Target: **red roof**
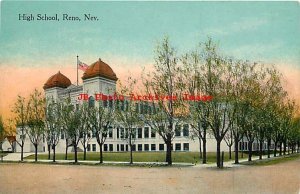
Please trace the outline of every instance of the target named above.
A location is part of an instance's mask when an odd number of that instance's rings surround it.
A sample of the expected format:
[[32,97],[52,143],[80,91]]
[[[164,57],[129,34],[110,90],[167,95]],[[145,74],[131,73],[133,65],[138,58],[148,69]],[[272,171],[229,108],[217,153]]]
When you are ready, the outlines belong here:
[[116,76],[116,75],[110,66],[104,62],[99,59],[99,60],[89,66],[89,67],[85,72],[82,78],[84,80],[90,78],[96,77],[98,76],[106,78],[112,80],[116,81],[119,79]]
[[71,85],[71,81],[64,75],[59,71],[57,74],[51,76],[44,85],[43,89],[47,89],[51,88],[56,87],[66,88]]

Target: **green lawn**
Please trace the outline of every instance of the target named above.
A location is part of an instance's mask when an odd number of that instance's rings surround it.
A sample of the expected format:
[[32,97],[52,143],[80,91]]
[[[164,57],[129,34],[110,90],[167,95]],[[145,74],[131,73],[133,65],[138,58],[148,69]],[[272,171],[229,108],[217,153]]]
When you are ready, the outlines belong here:
[[284,156],[278,156],[274,158],[273,157],[268,159],[258,160],[257,160],[250,162],[244,162],[241,164],[250,165],[263,166],[275,164],[281,163],[293,160],[300,159],[300,155],[298,152],[298,154],[294,153],[296,154],[284,155],[286,156],[282,155]]
[[[165,160],[165,152],[133,152],[133,158],[134,162],[164,162]],[[173,163],[174,162],[195,163],[199,163],[199,153],[197,152],[172,152]],[[128,152],[104,152],[103,155],[103,160],[106,161],[117,161],[126,162],[130,161],[130,153]],[[98,161],[99,159],[99,152],[88,152],[87,155],[87,160]],[[211,152],[207,153],[207,161],[208,163],[212,163],[216,162],[216,155],[214,152]],[[56,155],[56,159],[59,160],[64,160],[65,156],[65,154],[59,153],[57,154]],[[48,154],[39,154],[38,157],[39,160],[48,159]],[[70,160],[74,160],[74,153],[69,153],[68,155],[68,159]],[[224,161],[228,161],[229,157],[228,153],[224,153]],[[81,151],[78,155],[79,160],[83,160],[83,154]],[[29,156],[25,158],[27,159],[34,159],[34,155]],[[246,158],[248,154],[244,154],[244,158]],[[234,157],[234,155],[232,152],[232,157]],[[239,154],[240,156],[241,158],[241,154]],[[52,156],[51,154],[51,158],[52,160]]]
[[9,153],[0,151],[0,157],[3,157],[7,155]]

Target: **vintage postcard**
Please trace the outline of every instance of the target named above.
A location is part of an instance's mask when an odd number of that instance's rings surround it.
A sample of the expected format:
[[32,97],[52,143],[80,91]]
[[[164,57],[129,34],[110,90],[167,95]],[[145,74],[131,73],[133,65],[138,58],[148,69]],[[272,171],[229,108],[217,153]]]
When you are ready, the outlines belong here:
[[0,6],[0,193],[290,193],[300,193],[300,10],[299,1],[74,1],[16,1],[1,0]]

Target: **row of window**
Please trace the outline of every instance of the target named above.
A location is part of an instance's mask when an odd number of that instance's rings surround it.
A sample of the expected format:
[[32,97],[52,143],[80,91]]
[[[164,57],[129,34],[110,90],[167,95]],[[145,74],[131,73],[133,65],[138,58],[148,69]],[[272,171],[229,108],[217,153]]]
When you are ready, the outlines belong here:
[[[149,127],[146,127],[142,128],[133,128],[133,132],[132,137],[140,139],[141,138],[156,138],[156,134],[155,130],[150,130],[150,128]],[[175,136],[178,137],[183,136],[188,137],[189,135],[189,126],[189,125],[187,124],[183,125],[183,129],[182,130],[180,125],[175,126]],[[128,128],[117,128],[117,139],[123,139],[128,137]],[[108,131],[107,137],[109,138],[113,138],[113,128],[110,127]],[[96,137],[96,135],[97,134],[93,133],[91,134],[92,138]],[[64,135],[62,132],[61,137],[61,139],[64,139]],[[83,133],[79,136],[82,138],[83,137]],[[181,134],[182,131],[182,135]]]
[[[133,145],[132,146],[132,150],[135,151],[165,151],[165,144],[158,144],[158,148],[156,144],[135,144]],[[172,144],[172,151],[174,146],[175,146],[175,151],[189,151],[189,143],[174,143],[176,144]],[[117,148],[116,151],[130,151],[128,144],[117,144]],[[114,151],[114,145],[112,144],[104,144],[103,151]],[[96,144],[88,144],[87,147],[87,151],[100,151],[96,149]]]
[[[102,102],[103,107],[108,108],[113,108],[114,106],[123,111],[128,111],[129,106],[130,106],[128,101],[126,100],[122,101],[116,100],[115,103],[112,99],[110,100],[101,100]],[[140,113],[141,114],[151,114],[155,112],[155,107],[150,105],[146,102],[141,102],[139,103],[135,103],[135,111]],[[95,107],[95,98],[92,96],[90,96],[89,99],[89,107]]]
[[[239,150],[248,150],[248,142],[239,142]],[[253,143],[252,146],[252,150],[259,150],[260,144],[261,143]],[[267,149],[267,144],[265,143],[263,143],[263,150]],[[270,149],[274,149],[274,144],[272,143],[271,142]]]

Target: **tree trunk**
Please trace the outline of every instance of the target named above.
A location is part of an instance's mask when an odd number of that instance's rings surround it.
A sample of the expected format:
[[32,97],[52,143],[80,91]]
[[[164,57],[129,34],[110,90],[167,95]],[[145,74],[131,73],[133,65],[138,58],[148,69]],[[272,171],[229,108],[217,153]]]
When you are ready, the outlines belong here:
[[279,146],[280,144],[280,148],[279,155],[282,156],[282,142],[280,140]]
[[239,145],[238,137],[237,135],[234,139],[234,145],[235,159],[235,164],[238,164],[239,162],[239,154],[238,151],[239,153],[239,149],[238,145]]
[[57,162],[55,161],[56,159],[56,154],[55,156],[56,152],[55,153],[56,149],[56,146],[54,144],[53,149],[53,162]]
[[132,144],[130,144],[130,164],[133,164],[133,157],[132,148]]
[[48,144],[47,146],[48,148],[48,160],[50,160],[50,156],[51,152],[50,147],[51,149],[51,145]]
[[36,144],[34,144],[35,150],[35,162],[37,162],[37,149],[38,145]]
[[199,155],[200,161],[202,158],[202,150],[201,141],[202,141],[200,137],[198,137],[199,141]]
[[259,160],[262,160],[263,151],[263,147],[264,141],[262,140],[260,140],[259,145]]
[[167,145],[166,158],[166,162],[169,164],[167,165],[172,165],[172,147],[171,138],[168,138],[166,143]]
[[217,159],[217,167],[220,168],[221,168],[221,141],[219,140],[217,140],[217,151],[216,155]]
[[77,152],[77,147],[75,143],[74,144],[74,153],[75,163],[79,162],[78,161]]
[[229,147],[229,159],[232,159],[231,149],[232,145],[227,147]]
[[252,161],[252,147],[253,141],[249,141],[248,144],[248,161]]
[[270,151],[271,139],[268,139],[267,142],[267,153],[269,159],[270,157]]
[[245,148],[244,143],[244,138],[242,136],[242,152],[241,157],[244,158],[244,146]]
[[100,150],[100,162],[102,165],[103,161],[103,144],[101,143],[99,144]]
[[204,132],[203,139],[203,158],[201,159],[203,159],[202,163],[205,164],[207,163],[207,159],[206,146],[206,136]]
[[283,147],[284,145],[283,150],[283,155],[286,155],[286,150],[287,144],[285,139],[283,142]]
[[84,148],[84,160],[86,160],[86,145]]
[[24,143],[22,143],[21,150],[21,160],[22,162],[24,158],[23,151],[24,147]]
[[65,156],[65,160],[69,159],[68,158],[67,153],[68,155],[68,143],[66,139],[66,143]]
[[275,141],[274,142],[274,157],[276,157],[277,153],[277,143],[279,142]]

